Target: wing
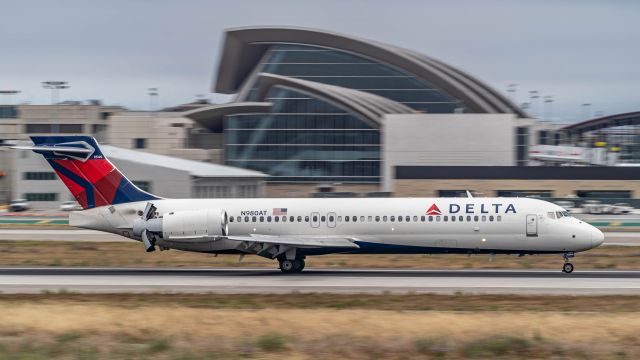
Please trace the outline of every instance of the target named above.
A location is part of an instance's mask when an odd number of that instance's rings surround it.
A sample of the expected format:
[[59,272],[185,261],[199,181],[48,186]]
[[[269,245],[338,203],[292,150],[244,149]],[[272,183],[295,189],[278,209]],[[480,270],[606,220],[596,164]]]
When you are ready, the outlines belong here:
[[359,248],[359,246],[354,243],[355,239],[344,237],[316,237],[288,235],[289,236],[276,236],[268,235],[252,234],[249,236],[228,236],[227,239],[232,240],[245,242],[249,243],[271,245],[285,245],[289,247],[306,248],[320,248],[324,247],[347,248]]

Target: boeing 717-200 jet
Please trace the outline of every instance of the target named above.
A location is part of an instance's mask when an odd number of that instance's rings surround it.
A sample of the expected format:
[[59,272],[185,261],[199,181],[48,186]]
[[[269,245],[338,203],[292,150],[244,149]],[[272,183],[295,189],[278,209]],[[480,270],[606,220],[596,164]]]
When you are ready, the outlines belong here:
[[562,271],[569,274],[575,269],[569,261],[575,253],[599,246],[604,240],[604,234],[594,227],[569,215],[563,208],[542,200],[527,198],[389,198],[285,198],[233,199],[165,199],[140,190],[105,158],[94,138],[85,136],[32,136],[33,146],[15,146],[15,148],[30,150],[43,155],[83,208],[70,214],[69,221],[72,226],[113,233],[142,242],[146,251],[174,249],[215,254],[252,254],[278,260],[281,272],[292,273],[303,271],[306,256],[335,253],[352,254],[514,254],[519,256],[538,254],[562,254],[564,259]]

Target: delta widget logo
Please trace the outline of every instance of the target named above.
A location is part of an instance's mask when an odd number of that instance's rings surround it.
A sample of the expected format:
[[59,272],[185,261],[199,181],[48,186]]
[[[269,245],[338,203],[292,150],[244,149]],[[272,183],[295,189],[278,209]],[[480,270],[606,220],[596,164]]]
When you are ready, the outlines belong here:
[[426,214],[429,215],[441,215],[441,211],[440,210],[435,203],[433,204],[432,204],[430,208],[427,210]]

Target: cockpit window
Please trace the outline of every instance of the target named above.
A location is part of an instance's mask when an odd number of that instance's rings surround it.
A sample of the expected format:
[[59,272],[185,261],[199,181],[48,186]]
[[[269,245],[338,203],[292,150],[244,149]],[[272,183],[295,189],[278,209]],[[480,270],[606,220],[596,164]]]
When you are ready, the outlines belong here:
[[555,212],[549,212],[548,211],[547,216],[552,219],[556,219],[556,217]]
[[568,217],[570,216],[568,212],[566,211],[559,211],[555,212],[555,213],[557,217],[557,218]]

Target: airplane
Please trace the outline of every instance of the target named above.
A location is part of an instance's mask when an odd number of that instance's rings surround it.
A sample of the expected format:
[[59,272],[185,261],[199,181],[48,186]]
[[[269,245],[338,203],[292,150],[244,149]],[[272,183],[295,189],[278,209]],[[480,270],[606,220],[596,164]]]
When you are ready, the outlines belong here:
[[221,199],[165,199],[141,190],[125,177],[104,155],[95,139],[88,136],[32,136],[33,146],[12,146],[17,149],[30,150],[43,155],[84,210],[70,212],[69,221],[71,226],[113,233],[141,242],[147,252],[172,249],[213,254],[253,254],[278,261],[282,273],[298,273],[304,269],[306,257],[333,253],[352,254],[487,254],[493,257],[497,254],[533,255],[538,254],[563,254],[562,272],[571,273],[575,268],[569,261],[576,253],[594,248],[604,243],[604,234],[596,228],[572,216],[558,205],[532,198],[482,198],[469,196],[465,198],[279,198]]

